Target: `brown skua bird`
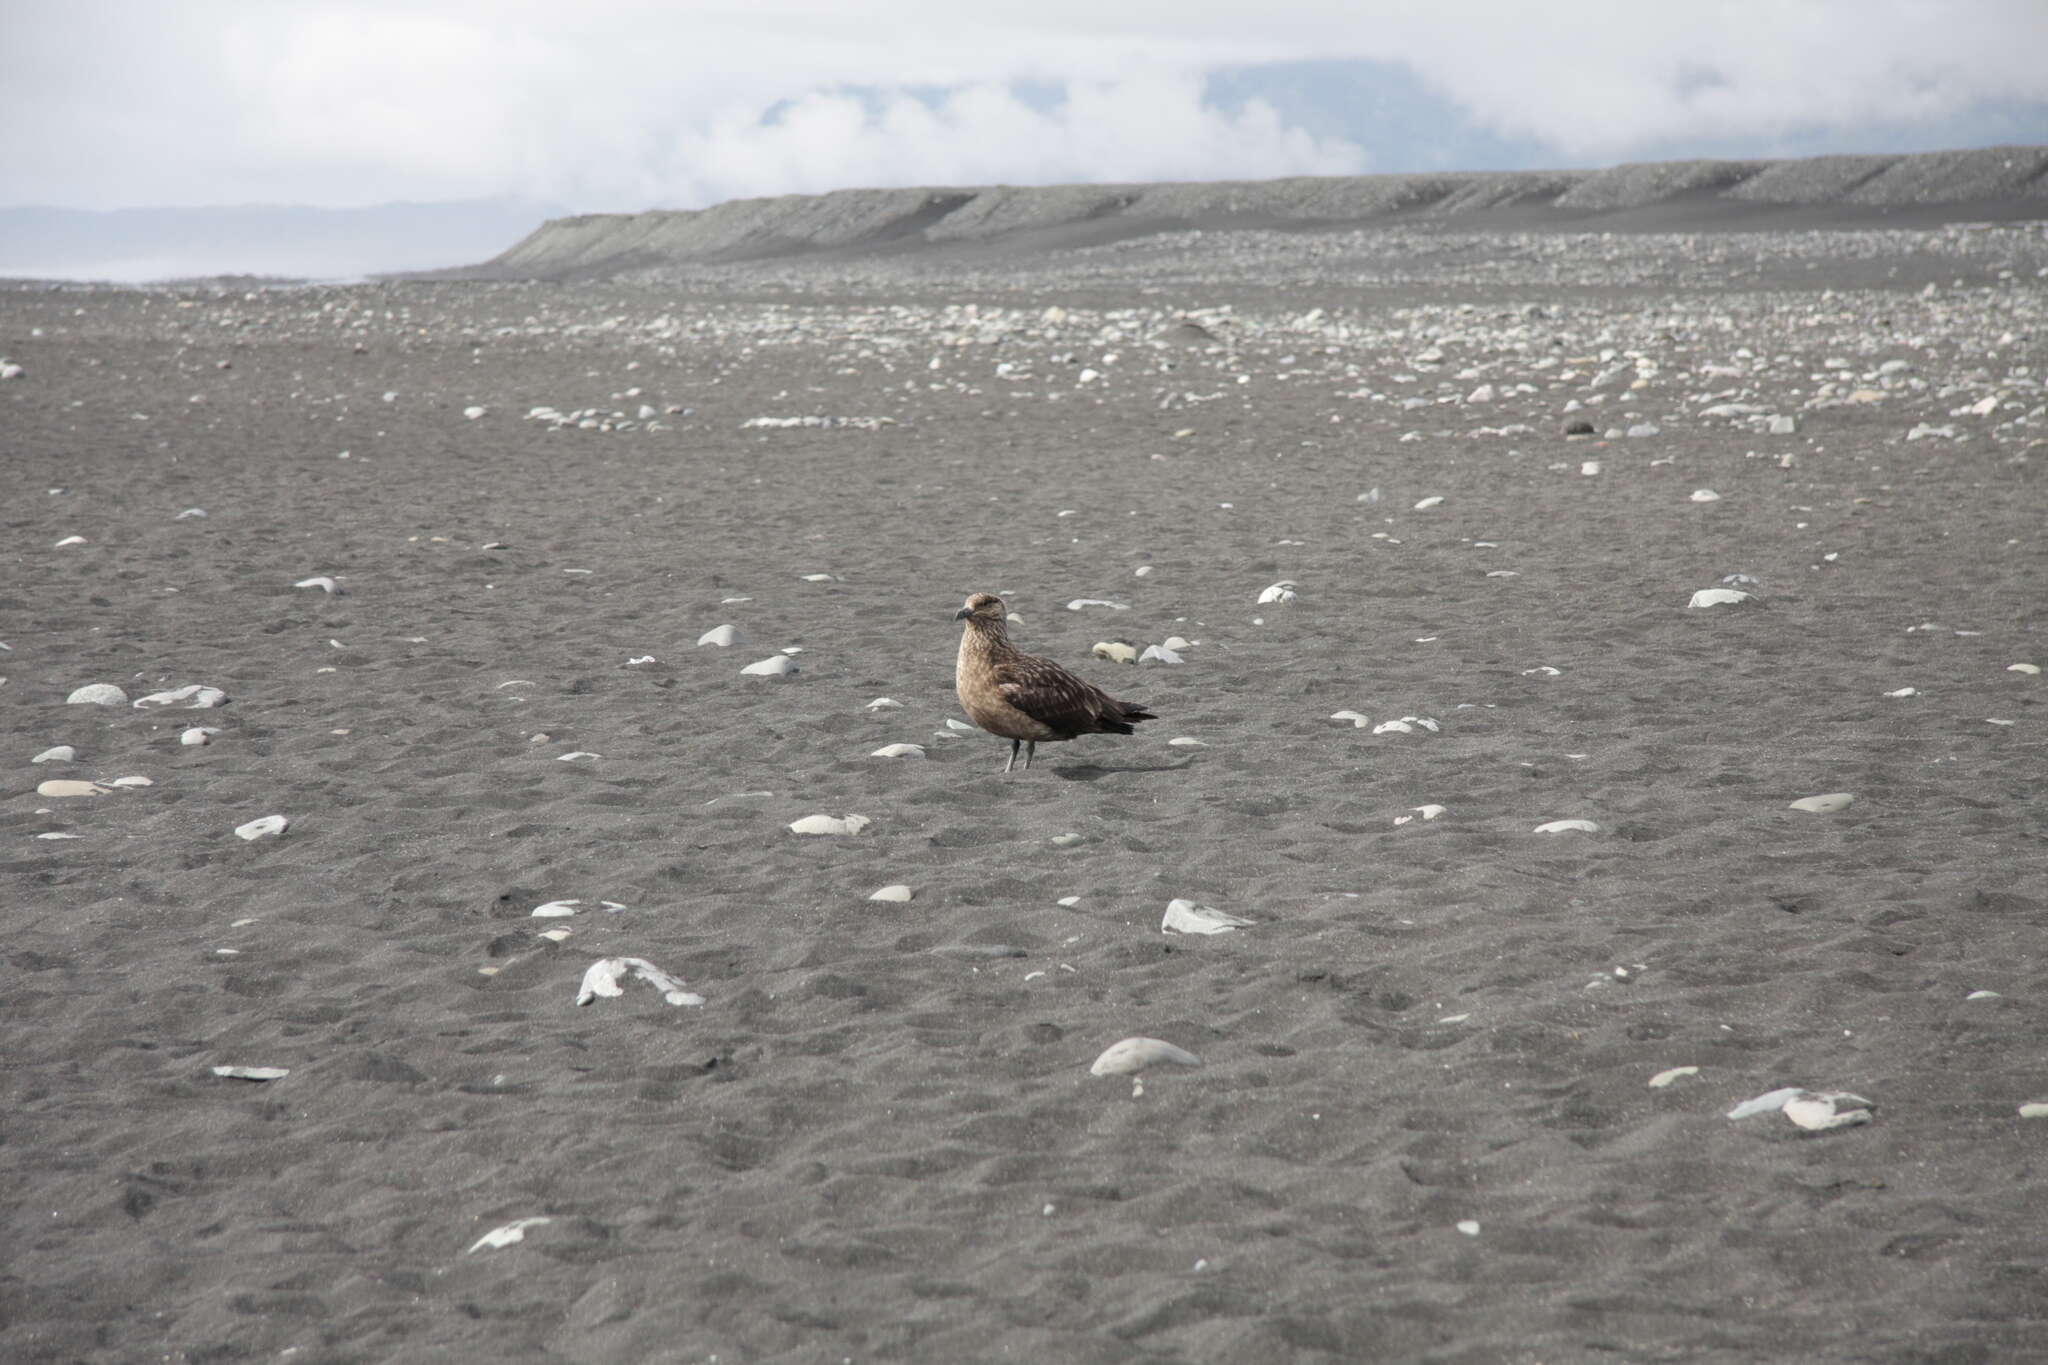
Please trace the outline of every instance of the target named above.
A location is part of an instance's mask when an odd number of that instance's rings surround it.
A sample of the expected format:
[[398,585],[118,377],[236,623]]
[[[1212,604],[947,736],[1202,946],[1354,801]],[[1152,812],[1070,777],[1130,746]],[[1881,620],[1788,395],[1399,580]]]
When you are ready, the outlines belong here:
[[1012,771],[1021,746],[1028,770],[1037,743],[1061,741],[1092,733],[1132,734],[1134,723],[1157,718],[1137,704],[1120,701],[1050,660],[1019,651],[1008,641],[1005,603],[993,593],[972,594],[954,619],[966,622],[956,664],[956,692],[966,714],[978,727],[1012,742],[1004,773]]

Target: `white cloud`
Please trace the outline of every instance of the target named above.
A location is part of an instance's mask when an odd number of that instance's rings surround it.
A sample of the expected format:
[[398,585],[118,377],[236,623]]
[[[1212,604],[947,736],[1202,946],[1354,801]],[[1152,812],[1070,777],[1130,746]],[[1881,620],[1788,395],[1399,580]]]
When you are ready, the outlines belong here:
[[1472,25],[1455,34],[1443,19],[1407,25],[1389,38],[1412,65],[1487,127],[1548,142],[1575,158],[1614,159],[1673,140],[1776,136],[1793,129],[1906,123],[1952,116],[1988,100],[2048,101],[2048,7],[2035,0],[1951,0],[1950,4],[1872,0],[1866,3],[1695,3],[1662,6],[1610,3],[1578,6],[1562,31],[1537,32],[1544,11],[1534,8],[1515,22]]
[[1270,107],[1255,101],[1228,113],[1203,105],[1201,80],[1191,75],[1076,82],[1052,108],[1036,108],[1006,86],[980,83],[953,90],[931,103],[902,93],[871,101],[853,93],[813,92],[795,101],[767,123],[744,107],[677,136],[648,188],[683,202],[794,192],[812,192],[854,185],[1043,183],[1352,174],[1367,169],[1361,149],[1340,140],[1320,139],[1284,126]]
[[[1360,148],[1289,127],[1264,105],[1223,112],[1202,102],[1203,76],[1224,67],[1321,58],[1406,63],[1468,115],[1472,126],[1548,143],[1563,163],[1623,159],[1646,148],[1947,117],[1989,99],[2048,101],[2048,5],[2038,0],[1693,0],[1672,6],[1607,0],[1533,6],[1514,0],[1364,5],[1352,0],[1046,0],[1009,6],[926,0],[341,0],[1,3],[7,35],[0,60],[0,203],[141,204],[268,201],[341,205],[518,194],[606,210],[868,184],[1253,177],[1366,170]],[[1051,102],[1018,94],[1025,85],[1065,92]]]

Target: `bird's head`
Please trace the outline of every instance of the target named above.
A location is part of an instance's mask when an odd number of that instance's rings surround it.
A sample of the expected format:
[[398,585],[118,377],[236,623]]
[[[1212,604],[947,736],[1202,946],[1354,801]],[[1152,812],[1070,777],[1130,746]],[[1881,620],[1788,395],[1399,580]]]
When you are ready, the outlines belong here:
[[960,620],[975,620],[1000,623],[1006,619],[1006,608],[1002,599],[993,594],[984,592],[970,595],[953,619]]

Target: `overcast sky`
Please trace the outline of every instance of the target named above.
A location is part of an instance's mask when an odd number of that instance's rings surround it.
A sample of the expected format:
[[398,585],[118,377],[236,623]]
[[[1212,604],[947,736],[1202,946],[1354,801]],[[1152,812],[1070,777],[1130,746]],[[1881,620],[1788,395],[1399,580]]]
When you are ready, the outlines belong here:
[[587,211],[700,206],[729,198],[867,185],[1243,178],[1421,169],[1580,166],[1697,155],[1763,156],[2048,142],[2048,0],[1495,0],[988,0],[0,0],[0,205],[129,206],[289,203],[336,207],[513,196]]

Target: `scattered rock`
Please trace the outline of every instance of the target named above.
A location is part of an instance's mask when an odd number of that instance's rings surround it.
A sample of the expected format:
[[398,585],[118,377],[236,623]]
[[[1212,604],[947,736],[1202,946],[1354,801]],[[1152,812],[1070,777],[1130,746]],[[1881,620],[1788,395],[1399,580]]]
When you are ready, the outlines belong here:
[[1148,1068],[1166,1064],[1194,1067],[1203,1064],[1198,1056],[1163,1040],[1133,1036],[1113,1044],[1097,1057],[1090,1067],[1091,1074],[1098,1076],[1136,1074]]
[[856,814],[837,817],[821,814],[816,814],[799,819],[787,826],[791,832],[801,835],[848,835],[857,834],[871,823],[868,817]]
[[109,793],[113,788],[92,781],[59,779],[41,782],[36,789],[37,794],[50,797],[68,798],[97,796]]
[[1165,933],[1197,934],[1208,935],[1230,932],[1238,928],[1251,926],[1256,922],[1204,905],[1200,905],[1184,899],[1173,899],[1167,907],[1161,925],[1161,931]]
[[135,700],[131,705],[136,709],[158,709],[167,708],[190,709],[211,709],[224,704],[228,697],[222,689],[196,684],[191,684],[172,690],[149,694]]
[[483,1249],[499,1249],[524,1240],[526,1228],[549,1224],[553,1219],[542,1216],[522,1219],[496,1228],[485,1234],[469,1247],[466,1254],[472,1254]]
[[620,980],[628,975],[644,981],[662,993],[663,999],[672,1006],[700,1006],[706,1003],[703,996],[687,991],[683,981],[640,957],[610,957],[593,962],[583,976],[576,1002],[578,1006],[586,1006],[601,997],[617,997],[624,992]]

